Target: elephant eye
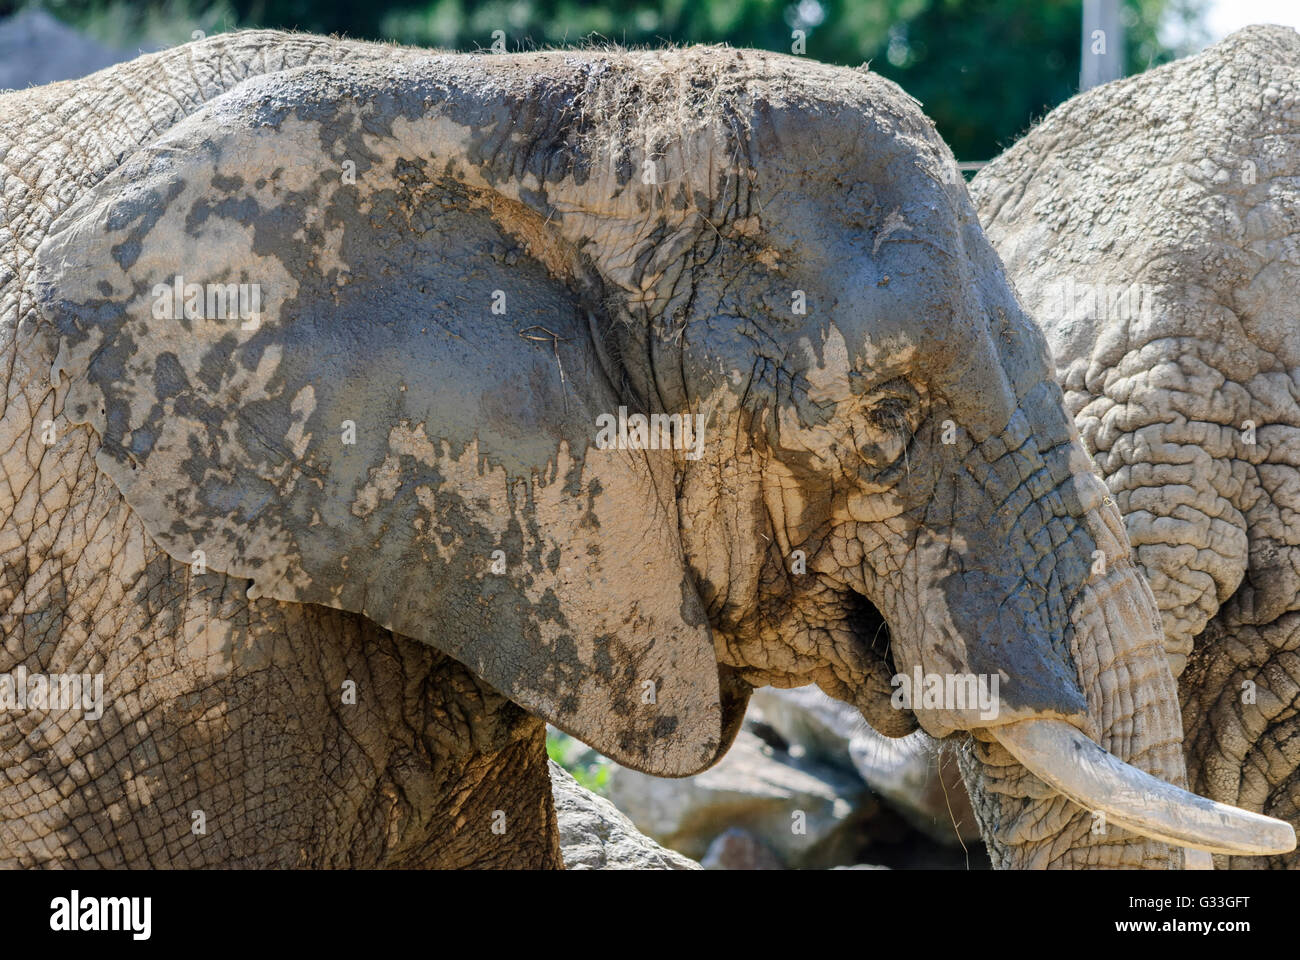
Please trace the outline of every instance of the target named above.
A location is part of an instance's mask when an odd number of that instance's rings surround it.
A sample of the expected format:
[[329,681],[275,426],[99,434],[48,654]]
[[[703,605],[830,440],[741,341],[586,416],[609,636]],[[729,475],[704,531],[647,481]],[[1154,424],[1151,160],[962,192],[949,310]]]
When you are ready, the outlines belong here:
[[911,406],[904,398],[896,396],[888,396],[876,403],[870,410],[868,416],[873,425],[884,431],[900,431],[908,428],[908,414]]
[[916,390],[906,380],[894,380],[877,389],[866,405],[864,422],[854,431],[858,455],[868,466],[880,469],[890,466],[900,458],[910,442],[921,421],[921,399]]

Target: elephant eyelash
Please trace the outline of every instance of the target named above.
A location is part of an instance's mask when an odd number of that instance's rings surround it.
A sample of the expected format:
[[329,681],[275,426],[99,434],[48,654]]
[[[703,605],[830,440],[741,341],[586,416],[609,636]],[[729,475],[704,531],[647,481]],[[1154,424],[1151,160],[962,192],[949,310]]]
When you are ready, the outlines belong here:
[[[907,380],[895,380],[879,388],[874,401],[860,413],[859,427],[853,430],[854,453],[870,474],[880,479],[898,469],[908,476],[911,471],[909,450],[914,444],[923,416],[923,402]],[[865,438],[859,431],[865,428]]]
[[868,413],[868,418],[872,425],[882,430],[891,431],[900,431],[910,428],[908,415],[912,405],[902,397],[886,397],[874,405]]

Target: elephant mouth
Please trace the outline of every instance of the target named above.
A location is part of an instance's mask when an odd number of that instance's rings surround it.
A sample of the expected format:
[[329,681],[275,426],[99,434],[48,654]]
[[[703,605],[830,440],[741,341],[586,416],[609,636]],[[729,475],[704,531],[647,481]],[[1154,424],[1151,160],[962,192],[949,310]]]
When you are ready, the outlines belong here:
[[[1290,852],[1297,846],[1294,828],[1285,822],[1206,799],[1159,779],[1113,756],[1070,722],[1047,716],[991,724],[983,729],[1009,752],[1025,769],[1084,811],[1104,813],[1109,822],[1134,834],[1186,848],[1188,867],[1208,868],[1208,854],[1273,855]],[[905,736],[919,726],[915,709],[897,706],[893,692],[912,665],[896,663],[889,622],[866,597],[855,593],[848,618],[855,640],[871,665],[868,680],[855,698],[855,705],[872,729],[891,737]]]
[[892,632],[886,619],[867,596],[854,592],[849,595],[846,622],[867,680],[853,691],[853,703],[867,723],[878,733],[895,738],[906,736],[920,728],[916,714],[909,708],[897,708],[894,704],[895,679],[902,673],[895,659]]

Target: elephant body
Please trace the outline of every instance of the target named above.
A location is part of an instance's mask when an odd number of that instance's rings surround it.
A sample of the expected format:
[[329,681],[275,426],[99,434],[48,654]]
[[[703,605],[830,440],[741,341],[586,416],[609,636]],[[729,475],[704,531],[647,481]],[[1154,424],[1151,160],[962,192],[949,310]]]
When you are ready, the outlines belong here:
[[[1045,328],[1069,408],[1125,519],[1128,534],[1160,606],[1169,657],[1179,680],[1189,775],[1194,788],[1218,800],[1300,823],[1300,524],[1300,414],[1295,373],[1300,366],[1300,98],[1300,35],[1290,28],[1249,27],[1197,56],[1080,95],[1053,111],[1034,130],[980,173],[971,187],[984,223],[1029,309]],[[1294,853],[1282,857],[1221,859],[1225,867],[1296,866]]]
[[[964,771],[997,865],[1180,867],[1185,843],[1221,850],[1283,849],[1293,834],[1184,795],[1180,727],[1153,599],[1052,379],[1043,336],[1019,308],[944,146],[912,100],[879,77],[787,57],[729,49],[468,56],[271,33],[242,33],[202,40],[71,82],[0,98],[3,210],[0,347],[6,384],[0,431],[0,671],[104,675],[104,718],[28,709],[0,729],[0,865],[560,866],[541,725],[544,718],[622,762],[661,776],[690,775],[717,761],[734,737],[752,686],[818,684],[889,734],[971,735]],[[952,697],[892,707],[892,677],[998,680],[995,710]]]

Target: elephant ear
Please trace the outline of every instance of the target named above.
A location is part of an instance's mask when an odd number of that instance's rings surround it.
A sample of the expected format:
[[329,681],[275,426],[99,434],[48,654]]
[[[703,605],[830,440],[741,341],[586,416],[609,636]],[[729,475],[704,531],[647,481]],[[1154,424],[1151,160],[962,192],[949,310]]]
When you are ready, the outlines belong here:
[[[624,764],[659,775],[688,775],[709,765],[723,748],[716,659],[701,601],[686,571],[679,538],[672,452],[597,449],[597,417],[619,408],[578,287],[574,254],[534,210],[487,185],[462,159],[467,131],[426,95],[407,103],[330,88],[331,77],[280,77],[246,83],[141,150],[64,214],[38,252],[33,293],[60,337],[53,382],[69,381],[61,410],[70,422],[90,424],[102,442],[95,459],[163,550],[179,561],[250,580],[249,595],[350,610],[456,657],[517,703]],[[512,119],[488,110],[486,136]]]

